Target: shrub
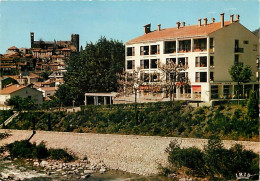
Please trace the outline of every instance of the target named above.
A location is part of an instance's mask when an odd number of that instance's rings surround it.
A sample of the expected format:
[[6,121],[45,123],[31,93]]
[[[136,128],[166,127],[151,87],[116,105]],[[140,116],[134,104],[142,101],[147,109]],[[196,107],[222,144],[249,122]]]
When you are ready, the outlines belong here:
[[15,142],[8,145],[7,146],[8,149],[10,153],[11,157],[16,158],[33,158],[33,150],[35,147],[35,145],[31,143],[27,140],[23,140],[21,141],[15,141]]
[[211,180],[216,180],[220,179],[225,180],[235,179],[235,174],[240,172],[247,173],[254,175],[259,173],[259,164],[258,155],[251,151],[244,150],[242,146],[237,144],[229,149],[225,149],[220,139],[216,137],[212,137],[214,138],[209,139],[208,143],[202,151],[197,148],[192,147],[190,148],[180,148],[180,145],[175,141],[170,143],[169,147],[165,150],[168,154],[168,160],[171,166],[167,168],[162,168],[163,174],[168,174],[188,169],[191,172],[186,172],[186,173],[201,177],[207,177],[209,176]]
[[51,159],[58,160],[70,161],[74,160],[73,156],[68,153],[66,153],[68,152],[62,149],[50,149],[49,151],[50,157]]
[[34,148],[33,153],[33,157],[39,159],[44,159],[48,157],[49,155],[48,149],[46,147],[44,143],[45,142],[42,142]]
[[250,94],[250,95],[247,105],[247,114],[250,118],[255,119],[259,117],[259,112],[258,101],[259,103],[257,95],[255,91],[252,91]]
[[31,158],[44,159],[50,157],[51,159],[58,160],[71,161],[75,158],[72,155],[68,154],[65,150],[61,149],[52,149],[48,150],[45,145],[44,142],[42,142],[38,145],[34,144],[36,143],[31,143],[27,140],[24,140],[20,141],[16,141],[13,143],[7,145],[6,147],[9,151],[12,158]]

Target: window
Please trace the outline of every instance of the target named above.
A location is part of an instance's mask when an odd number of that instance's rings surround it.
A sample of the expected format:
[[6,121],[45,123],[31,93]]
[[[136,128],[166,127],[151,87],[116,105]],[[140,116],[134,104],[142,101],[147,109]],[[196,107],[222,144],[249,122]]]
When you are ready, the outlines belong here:
[[195,39],[194,42],[194,50],[197,51],[202,51],[206,50],[207,40],[208,39],[204,38],[202,39]]
[[244,40],[243,42],[244,44],[248,44],[250,42],[248,40]]
[[128,60],[127,63],[127,69],[135,69],[135,61],[133,60]]
[[178,64],[184,66],[185,64],[185,58],[178,58]]
[[235,40],[235,49],[238,49],[239,47],[239,40]]
[[207,82],[207,72],[196,72],[195,79],[196,82]]
[[135,47],[128,47],[127,50],[127,56],[135,56]]
[[257,58],[256,63],[256,67],[259,68],[259,58]]
[[237,54],[235,54],[234,64],[238,64],[239,62],[239,55]]
[[196,82],[200,82],[200,73],[198,72],[197,71],[195,77],[196,81],[195,79]]
[[214,81],[214,72],[210,72],[210,81]]
[[147,73],[141,73],[141,80],[143,80],[145,82],[149,82],[149,74]]
[[224,85],[223,88],[223,95],[225,99],[228,98],[232,97],[231,96],[231,86],[229,85]]
[[149,55],[149,46],[141,46],[140,49],[140,55]]
[[158,59],[151,59],[151,67],[150,65],[151,69],[156,69],[158,66]]
[[179,52],[187,52],[191,50],[191,40],[181,40],[183,41],[179,41]]
[[165,54],[174,53],[176,52],[176,41],[167,41],[169,42],[165,42]]
[[213,99],[217,99],[218,97],[218,85],[211,85],[211,98]]
[[146,60],[140,60],[140,64],[142,69],[149,69],[149,59],[144,59]]
[[207,57],[205,56],[203,57],[196,57],[195,66],[198,67],[207,67]]
[[167,57],[166,62],[167,65],[172,64],[176,64],[176,58],[168,58]]
[[158,82],[159,81],[158,78],[159,78],[159,74],[154,73],[150,75],[151,79],[150,81],[153,82]]
[[151,55],[158,54],[160,54],[160,46],[158,45],[152,45],[151,48]]
[[257,45],[255,43],[253,46],[253,51],[257,51]]
[[210,67],[214,67],[214,56],[210,56]]
[[213,49],[214,47],[214,39],[212,38],[210,38],[210,49]]

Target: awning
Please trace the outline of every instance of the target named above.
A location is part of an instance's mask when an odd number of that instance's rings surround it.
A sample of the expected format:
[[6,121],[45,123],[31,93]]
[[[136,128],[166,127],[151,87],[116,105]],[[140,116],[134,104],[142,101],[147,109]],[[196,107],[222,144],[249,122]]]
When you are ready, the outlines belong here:
[[201,92],[201,86],[199,85],[200,86],[194,85],[192,87],[193,92]]

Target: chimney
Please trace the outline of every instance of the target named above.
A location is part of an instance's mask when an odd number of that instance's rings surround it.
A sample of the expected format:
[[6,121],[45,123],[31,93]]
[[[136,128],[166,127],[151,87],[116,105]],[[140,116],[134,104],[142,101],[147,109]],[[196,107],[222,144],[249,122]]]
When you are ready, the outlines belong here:
[[198,25],[200,28],[201,24],[201,19],[198,19]]
[[239,21],[240,17],[240,15],[238,13],[236,16],[236,21]]
[[215,22],[215,18],[211,18],[212,23],[214,23]]
[[160,25],[159,23],[158,28],[158,29],[156,30],[161,31],[161,23]]
[[220,20],[221,24],[221,28],[224,27],[224,13],[219,14],[221,15],[221,22]]
[[233,23],[234,21],[233,16],[234,18],[234,14],[230,15],[230,23]]
[[180,22],[177,22],[176,25],[177,25],[177,29],[181,28],[180,27]]
[[204,26],[208,25],[207,24],[207,18],[204,18]]
[[182,27],[185,27],[185,22],[182,22]]
[[151,32],[151,24],[148,24],[144,26],[144,34],[146,34],[150,32]]

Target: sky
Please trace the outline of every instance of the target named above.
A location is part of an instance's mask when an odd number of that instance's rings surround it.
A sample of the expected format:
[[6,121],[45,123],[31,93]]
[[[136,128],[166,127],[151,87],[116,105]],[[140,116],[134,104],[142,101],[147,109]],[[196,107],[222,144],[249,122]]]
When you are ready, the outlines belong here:
[[252,31],[259,28],[259,0],[86,0],[82,1],[76,0],[46,0],[35,0],[31,1],[23,0],[0,0],[0,53],[4,54],[9,47],[14,46],[21,48],[23,47],[30,48],[30,32],[35,32],[35,40],[42,39],[46,41],[61,40],[70,40],[71,34],[80,34],[80,45],[84,48],[87,42],[96,42],[102,35],[109,39],[116,39],[124,43],[143,34],[143,26],[151,22],[152,30],[156,29],[158,24],[163,28],[175,27],[177,20],[181,22],[185,21],[187,25],[197,24],[199,18],[210,18],[214,17],[216,21],[220,21],[220,14],[225,12],[225,20],[230,20],[230,14],[240,14],[240,23]]

